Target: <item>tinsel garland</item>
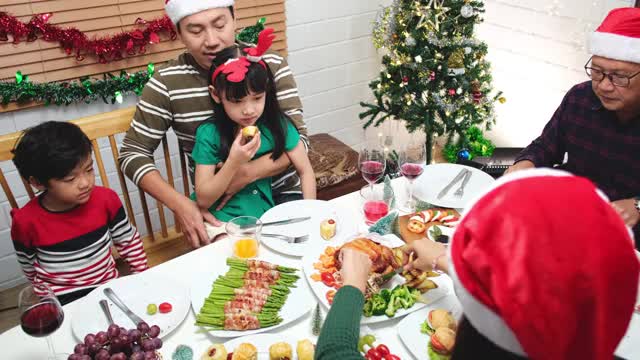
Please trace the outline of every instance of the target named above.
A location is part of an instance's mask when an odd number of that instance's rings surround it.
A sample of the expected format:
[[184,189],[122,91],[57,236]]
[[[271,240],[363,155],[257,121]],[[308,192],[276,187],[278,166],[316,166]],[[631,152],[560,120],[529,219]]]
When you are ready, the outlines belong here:
[[34,83],[30,82],[27,75],[23,75],[19,70],[16,74],[16,82],[0,82],[0,102],[5,105],[11,102],[23,103],[32,101],[43,102],[47,105],[51,104],[64,105],[80,102],[90,103],[101,98],[105,103],[122,103],[124,95],[132,93],[140,95],[145,85],[152,76],[155,70],[155,64],[149,63],[146,70],[133,73],[121,72],[119,76],[111,74],[104,74],[102,79],[81,78],[78,82],[64,82]]
[[160,43],[159,33],[166,32],[170,35],[171,40],[175,39],[177,35],[170,19],[166,16],[150,21],[139,18],[135,21],[136,26],[140,24],[143,28],[121,33],[116,35],[90,39],[86,34],[76,28],[65,28],[47,23],[53,13],[35,14],[27,24],[17,18],[4,12],[0,12],[0,41],[8,41],[8,35],[12,36],[14,45],[24,40],[31,42],[40,38],[49,42],[58,42],[68,55],[74,53],[77,60],[82,61],[86,55],[96,56],[101,64],[122,59],[125,52],[129,55],[142,54],[146,52],[146,45]]

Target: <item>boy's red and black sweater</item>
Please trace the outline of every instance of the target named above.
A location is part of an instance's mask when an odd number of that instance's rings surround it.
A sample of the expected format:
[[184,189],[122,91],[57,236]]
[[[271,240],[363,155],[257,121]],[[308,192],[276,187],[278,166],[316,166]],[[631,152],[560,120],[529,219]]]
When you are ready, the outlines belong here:
[[118,196],[112,189],[96,186],[93,190],[88,202],[65,212],[51,212],[41,205],[41,195],[33,199],[20,209],[15,209],[11,212],[12,220],[11,234],[18,260],[27,278],[32,282],[43,283],[49,286],[58,295],[98,286],[119,276],[111,250],[112,242],[121,256],[128,262],[133,274],[147,269],[147,258],[137,230],[131,225]]

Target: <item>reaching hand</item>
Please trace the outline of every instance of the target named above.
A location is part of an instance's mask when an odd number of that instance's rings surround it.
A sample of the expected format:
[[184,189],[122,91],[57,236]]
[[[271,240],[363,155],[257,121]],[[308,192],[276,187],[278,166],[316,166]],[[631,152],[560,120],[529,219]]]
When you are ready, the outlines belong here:
[[638,224],[640,217],[640,213],[635,206],[635,199],[624,199],[615,201],[611,203],[613,207],[620,215],[627,226],[632,227]]
[[442,243],[436,242],[426,238],[422,238],[402,247],[403,252],[409,255],[414,254],[414,261],[405,265],[405,270],[410,270],[414,268],[423,271],[433,271],[433,264],[434,260],[437,260],[437,265],[438,269],[446,271],[448,269],[446,256],[440,256],[446,253],[446,248]]
[[367,282],[371,268],[372,263],[368,255],[360,251],[348,248],[346,248],[341,250],[340,254],[342,267],[341,268],[340,273],[343,280],[343,285],[348,285],[356,287],[364,294],[366,289]]
[[215,226],[219,226],[222,224],[211,214],[205,210],[201,210],[194,201],[184,197],[174,211],[177,220],[180,224],[185,238],[193,248],[197,248],[202,245],[206,245],[210,243],[210,241],[204,227],[203,217],[208,222]]

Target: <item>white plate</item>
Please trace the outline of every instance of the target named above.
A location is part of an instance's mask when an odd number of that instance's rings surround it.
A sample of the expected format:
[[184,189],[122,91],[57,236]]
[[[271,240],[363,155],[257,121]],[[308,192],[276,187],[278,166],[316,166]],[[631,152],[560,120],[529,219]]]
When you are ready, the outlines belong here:
[[276,221],[308,216],[312,219],[305,221],[292,224],[276,226],[269,226],[262,229],[263,233],[272,233],[293,236],[309,235],[309,240],[303,243],[297,244],[290,244],[281,240],[269,237],[262,237],[261,240],[266,246],[273,250],[283,254],[300,257],[304,256],[310,246],[315,243],[327,243],[320,235],[320,223],[325,220],[331,218],[337,222],[336,235],[333,239],[344,237],[353,234],[356,230],[357,222],[354,218],[353,214],[343,209],[337,209],[328,202],[319,200],[299,200],[281,204],[268,210],[261,218],[262,222]]
[[[391,248],[401,246],[406,244],[394,234],[382,236],[375,234],[364,235],[353,236],[331,244],[318,244],[302,259],[305,276],[318,300],[320,301],[327,310],[330,306],[325,296],[330,289],[321,282],[317,282],[311,279],[311,274],[319,272],[312,267],[314,263],[319,261],[319,256],[327,246],[338,246],[357,237],[369,237],[382,244]],[[429,302],[435,301],[451,292],[453,286],[450,278],[443,274],[437,277],[431,278],[439,287],[423,294],[423,298]],[[399,309],[393,318],[390,318],[385,315],[366,317],[362,317],[361,324],[373,324],[396,319],[418,310],[426,306],[424,303],[417,303],[409,309]],[[390,289],[405,282],[405,279],[401,275],[396,275],[382,287]]]
[[410,314],[401,321],[397,326],[399,336],[404,345],[411,353],[415,359],[425,360],[429,360],[427,349],[429,341],[429,336],[421,332],[421,325],[426,319],[430,311],[441,308],[450,311],[455,319],[459,321],[462,315],[462,309],[460,305],[454,297],[450,296]]
[[[416,179],[414,184],[413,193],[416,198],[434,205],[450,208],[463,209],[473,199],[488,188],[495,181],[492,177],[486,173],[478,169],[472,167],[455,164],[434,164],[425,167],[423,174]],[[444,197],[438,200],[437,196],[440,192],[464,167],[473,173],[468,183],[465,187],[463,197],[455,197],[454,194],[461,184],[462,180],[458,181],[447,193]]]
[[[215,337],[228,338],[260,333],[272,330],[286,325],[305,315],[310,310],[313,303],[313,299],[308,287],[304,280],[302,270],[296,273],[301,277],[296,283],[297,288],[293,288],[279,314],[283,320],[280,324],[270,327],[244,331],[218,330],[209,331],[208,333]],[[213,283],[218,276],[223,275],[227,272],[229,268],[225,261],[212,261],[207,264],[208,269],[203,269],[204,272],[200,274],[194,274],[193,281],[191,288],[191,302],[194,313],[197,315],[211,291]],[[288,261],[277,255],[269,254],[262,254],[258,259],[270,262],[275,264],[297,268],[296,263]]]
[[[160,338],[168,335],[183,322],[190,308],[189,289],[177,281],[146,272],[140,274],[121,277],[97,288],[86,296],[78,301],[82,301],[82,306],[77,307],[77,311],[71,319],[72,332],[77,340],[82,341],[87,334],[107,330],[109,324],[99,304],[100,300],[107,299],[114,323],[127,329],[132,329],[137,326],[116,306],[103,293],[103,288],[110,287],[131,311],[140,317],[150,325],[157,325],[161,328]],[[165,314],[158,312],[154,315],[148,315],[146,311],[148,304],[153,303],[158,305],[166,301],[172,305],[172,311]]]

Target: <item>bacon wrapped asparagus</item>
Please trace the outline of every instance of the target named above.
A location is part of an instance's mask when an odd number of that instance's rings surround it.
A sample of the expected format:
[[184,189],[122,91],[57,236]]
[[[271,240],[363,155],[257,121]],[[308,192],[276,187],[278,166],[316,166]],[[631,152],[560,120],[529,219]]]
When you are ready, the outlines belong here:
[[286,300],[291,288],[299,278],[295,273],[296,269],[284,267],[262,261],[228,258],[227,263],[230,267],[229,271],[215,280],[212,290],[196,318],[196,324],[202,326],[216,330],[249,330],[276,325],[282,321],[278,314]]

